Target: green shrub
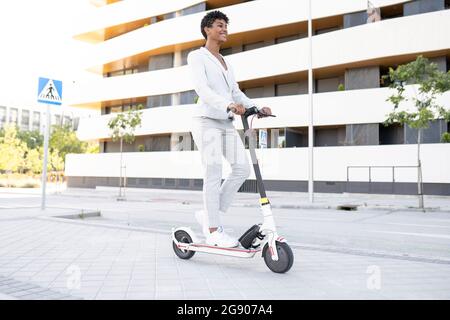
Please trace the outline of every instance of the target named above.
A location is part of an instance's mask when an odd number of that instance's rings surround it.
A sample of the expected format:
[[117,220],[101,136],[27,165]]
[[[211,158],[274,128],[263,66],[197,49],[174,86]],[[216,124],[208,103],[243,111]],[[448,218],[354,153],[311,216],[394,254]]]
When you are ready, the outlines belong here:
[[450,133],[448,132],[446,132],[442,134],[441,141],[444,143],[450,143]]

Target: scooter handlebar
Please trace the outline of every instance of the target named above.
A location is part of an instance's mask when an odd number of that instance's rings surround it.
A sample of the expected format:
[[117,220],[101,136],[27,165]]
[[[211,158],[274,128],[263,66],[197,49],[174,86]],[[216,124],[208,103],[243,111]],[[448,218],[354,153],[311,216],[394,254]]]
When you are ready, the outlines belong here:
[[258,117],[267,117],[271,116],[272,117],[277,117],[274,115],[267,115],[259,111],[257,107],[256,106],[252,106],[254,107],[247,108],[243,116],[246,118],[252,115],[258,115]]

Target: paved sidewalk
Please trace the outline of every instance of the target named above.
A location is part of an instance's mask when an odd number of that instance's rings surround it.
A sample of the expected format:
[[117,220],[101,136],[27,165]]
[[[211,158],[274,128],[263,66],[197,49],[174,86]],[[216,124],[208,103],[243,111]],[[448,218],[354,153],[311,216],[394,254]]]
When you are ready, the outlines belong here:
[[8,295],[1,293],[0,294],[0,300],[17,300],[17,299],[9,295]]
[[[447,197],[426,197],[426,206],[438,206],[426,214],[407,207],[418,203],[416,197],[318,194],[311,209],[306,194],[269,192],[268,195],[274,207],[279,231],[287,238],[293,249],[295,260],[293,267],[287,274],[273,274],[258,255],[251,260],[197,253],[189,260],[180,260],[173,252],[170,231],[173,226],[188,225],[199,231],[192,214],[202,206],[202,194],[198,191],[160,190],[127,190],[127,201],[117,201],[117,193],[111,189],[99,190],[71,189],[57,195],[49,195],[47,211],[40,211],[40,195],[37,190],[3,189],[0,195],[0,299],[446,299],[450,299],[450,257],[448,250],[450,243],[450,231],[449,201]],[[257,194],[239,193],[234,206],[224,218],[224,225],[236,236],[260,219]],[[356,201],[367,206],[352,212],[324,209],[332,205],[355,203]],[[384,204],[389,206],[383,211],[375,206]],[[82,209],[84,219],[78,219]],[[303,210],[293,210],[297,205]]]
[[[340,194],[332,193],[314,193],[314,202],[310,204],[308,192],[288,192],[268,191],[267,194],[273,208],[296,209],[340,209],[340,207],[354,207],[358,210],[394,210],[423,211],[418,208],[418,196],[410,195],[356,194],[344,193]],[[202,192],[193,190],[152,189],[140,188],[126,188],[124,201],[135,202],[164,202],[178,204],[202,204]],[[53,190],[47,193],[78,198],[105,199],[118,200],[118,188],[112,187],[97,187],[96,189],[60,187],[57,192]],[[450,212],[450,194],[446,196],[424,196],[425,211],[432,212]],[[259,207],[259,195],[255,193],[238,193],[232,205],[236,207]],[[1,188],[2,196],[19,197],[23,195],[35,197],[34,206],[40,205],[40,189],[5,189]]]
[[[50,292],[60,298],[107,299],[450,299],[450,264],[422,262],[335,252],[317,249],[294,248],[295,262],[289,273],[276,275],[267,269],[262,258],[242,259],[196,253],[191,260],[181,260],[174,255],[170,235],[131,229],[89,225],[82,222],[63,219],[33,216],[16,219],[3,219],[0,224],[0,275],[5,279],[41,288],[39,292]],[[37,299],[43,298],[26,291],[16,296],[13,289],[7,292],[0,285],[0,292],[19,299],[30,297]]]
[[[286,192],[268,191],[267,194],[273,208],[300,209],[339,209],[343,207],[355,206],[357,210],[404,210],[419,211],[418,204],[418,197],[409,195],[353,194],[345,193],[341,194],[327,193],[316,193],[314,196],[314,202],[310,204],[308,193],[300,192]],[[190,190],[172,190],[154,189],[126,188],[125,201],[144,201],[148,202],[163,201],[190,204],[202,202],[202,192]],[[98,187],[96,190],[89,189],[69,188],[61,194],[71,196],[82,196],[117,199],[118,189],[111,187]],[[425,211],[437,211],[450,212],[450,195],[448,196],[424,196]],[[231,205],[237,207],[259,207],[259,194],[251,193],[237,193],[235,202]]]

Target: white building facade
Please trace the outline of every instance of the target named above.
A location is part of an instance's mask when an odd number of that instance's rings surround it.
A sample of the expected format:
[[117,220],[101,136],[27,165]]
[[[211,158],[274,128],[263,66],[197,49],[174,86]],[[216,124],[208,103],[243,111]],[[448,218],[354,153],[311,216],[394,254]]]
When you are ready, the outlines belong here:
[[[211,0],[135,1],[95,1],[98,8],[82,22],[76,38],[92,43],[92,50],[86,59],[85,68],[104,75],[100,79],[77,84],[70,99],[70,105],[98,109],[102,115],[80,119],[78,135],[81,140],[99,140],[101,154],[70,154],[66,160],[66,175],[69,187],[117,186],[120,173],[118,143],[111,140],[107,122],[116,112],[123,112],[140,104],[144,106],[142,125],[136,132],[136,142],[124,145],[127,187],[182,189],[202,189],[202,170],[199,155],[191,135],[191,113],[196,97],[186,63],[187,53],[205,44],[200,29],[200,21],[208,10],[221,10],[230,18],[228,42],[223,45],[221,53],[232,65],[241,89],[260,106],[270,106],[276,118],[254,120],[253,128],[267,132],[267,148],[258,148],[257,153],[268,190],[289,191],[307,191],[308,169],[308,29],[308,0]],[[393,93],[382,78],[390,68],[415,60],[418,55],[423,55],[437,64],[440,70],[447,72],[450,66],[450,0],[420,0],[410,1],[376,0],[370,1],[380,9],[380,21],[367,24],[367,0],[312,0],[312,19],[314,151],[314,186],[316,192],[347,192],[417,194],[417,159],[416,132],[408,127],[382,125],[393,106],[385,100]],[[450,195],[450,144],[441,142],[442,133],[449,131],[449,123],[440,120],[432,122],[425,132],[421,151],[425,194]],[[256,185],[253,174],[240,190],[255,193]],[[450,107],[450,91],[439,97],[440,104]],[[242,125],[239,119],[233,123],[242,135]],[[224,163],[224,178],[231,169]]]
[[[28,104],[6,103],[0,103],[0,128],[3,128],[8,125],[15,125],[20,131],[38,131],[42,134],[44,134],[46,122],[46,109],[45,105],[38,105],[38,103],[27,105]],[[81,109],[81,110],[66,106],[52,106],[51,110],[50,121],[51,125],[67,126],[74,130],[78,130],[79,118],[95,114],[94,112]]]

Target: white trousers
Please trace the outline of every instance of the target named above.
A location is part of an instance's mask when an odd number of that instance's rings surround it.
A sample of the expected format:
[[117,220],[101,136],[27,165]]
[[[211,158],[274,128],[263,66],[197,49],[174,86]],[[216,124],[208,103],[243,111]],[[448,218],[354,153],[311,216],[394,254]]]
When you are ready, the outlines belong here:
[[[230,206],[235,195],[243,183],[250,176],[250,167],[247,155],[242,140],[230,120],[221,120],[204,117],[193,117],[192,133],[193,137],[201,156],[203,171],[203,197],[204,209],[207,214],[210,228],[221,226],[220,219],[220,212],[225,213]],[[222,157],[224,157],[231,166],[231,172],[222,185]]]

